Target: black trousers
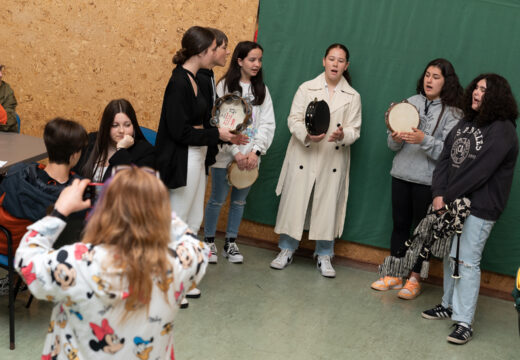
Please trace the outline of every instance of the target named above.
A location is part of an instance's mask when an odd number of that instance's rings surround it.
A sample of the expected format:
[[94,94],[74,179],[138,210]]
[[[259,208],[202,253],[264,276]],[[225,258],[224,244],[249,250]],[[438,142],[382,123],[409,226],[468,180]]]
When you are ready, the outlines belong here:
[[[391,239],[391,255],[396,256],[417,225],[426,215],[428,207],[432,201],[432,194],[430,186],[409,182],[392,177],[392,206],[393,228]],[[419,269],[413,269],[414,272],[420,272],[420,266]]]

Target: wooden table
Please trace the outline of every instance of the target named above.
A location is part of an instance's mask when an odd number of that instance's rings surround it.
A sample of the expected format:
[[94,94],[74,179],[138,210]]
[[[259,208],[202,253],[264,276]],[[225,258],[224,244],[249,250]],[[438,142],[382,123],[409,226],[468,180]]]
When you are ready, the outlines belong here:
[[43,139],[31,136],[9,132],[0,132],[0,161],[8,161],[4,166],[0,167],[0,174],[5,172],[12,166],[18,163],[25,162],[32,162],[41,160],[47,157],[47,153]]

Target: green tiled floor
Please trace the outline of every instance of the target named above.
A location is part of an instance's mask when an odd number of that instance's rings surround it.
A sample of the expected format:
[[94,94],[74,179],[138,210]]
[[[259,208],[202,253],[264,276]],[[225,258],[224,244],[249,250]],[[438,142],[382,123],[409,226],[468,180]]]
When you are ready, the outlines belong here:
[[[292,265],[282,271],[269,269],[269,263],[277,253],[273,251],[240,245],[246,261],[241,265],[231,264],[220,255],[218,265],[210,265],[206,276],[201,285],[202,298],[191,300],[189,308],[180,312],[174,327],[177,360],[200,359],[464,359],[518,359],[520,355],[520,338],[518,332],[517,315],[511,302],[483,296],[479,300],[475,322],[474,339],[464,346],[448,345],[446,338],[450,331],[451,321],[428,321],[420,317],[420,312],[440,302],[442,288],[426,284],[420,297],[412,301],[399,300],[395,291],[382,293],[371,290],[369,285],[376,277],[375,273],[344,266],[336,266],[337,279],[326,279],[320,275],[311,259],[296,257]],[[0,313],[0,359],[39,359],[50,313],[50,304],[36,300],[28,311],[24,307],[25,294],[18,299],[16,307],[16,351],[8,351],[8,326],[7,297],[0,298],[0,306],[6,310]],[[217,240],[220,250],[223,243]]]

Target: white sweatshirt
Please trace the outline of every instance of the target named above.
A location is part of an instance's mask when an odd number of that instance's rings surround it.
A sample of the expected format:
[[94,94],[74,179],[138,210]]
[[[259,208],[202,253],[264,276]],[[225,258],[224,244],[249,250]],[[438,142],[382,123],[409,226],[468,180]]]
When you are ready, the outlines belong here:
[[[263,156],[266,153],[273,140],[275,129],[275,117],[271,97],[268,89],[266,85],[266,93],[265,98],[262,104],[253,106],[252,113],[252,122],[247,128],[244,133],[248,135],[250,139],[249,143],[245,145],[226,145],[219,146],[219,152],[216,157],[216,163],[211,167],[221,168],[225,168],[234,160],[234,156],[239,152],[245,155],[251,152],[260,151]],[[242,98],[248,97],[253,98],[251,88],[251,84],[240,82],[242,89]],[[217,85],[217,94],[219,98],[229,92],[224,88],[224,82],[220,81]]]

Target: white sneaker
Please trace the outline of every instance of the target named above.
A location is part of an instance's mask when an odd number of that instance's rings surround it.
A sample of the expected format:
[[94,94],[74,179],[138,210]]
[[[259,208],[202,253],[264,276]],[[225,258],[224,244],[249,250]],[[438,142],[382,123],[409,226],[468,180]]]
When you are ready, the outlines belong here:
[[239,251],[237,244],[234,242],[229,242],[224,245],[223,253],[222,251],[223,256],[229,260],[229,262],[234,263],[243,263],[243,257],[241,253]]
[[331,257],[328,255],[321,255],[317,256],[317,266],[318,270],[320,270],[322,276],[330,278],[334,278],[336,275],[336,273],[334,269],[331,264]]
[[208,262],[212,264],[217,264],[218,258],[218,253],[217,248],[215,243],[214,242],[212,243],[207,243],[209,246],[210,250],[210,254]]
[[189,298],[199,298],[201,295],[201,291],[197,288],[193,288],[186,293],[186,297]]
[[293,254],[294,252],[288,249],[282,249],[281,251],[274,260],[270,263],[270,267],[276,269],[281,270],[283,269],[291,263],[293,259]]
[[188,308],[189,304],[188,300],[184,297],[181,302],[180,307],[181,309],[185,309]]

